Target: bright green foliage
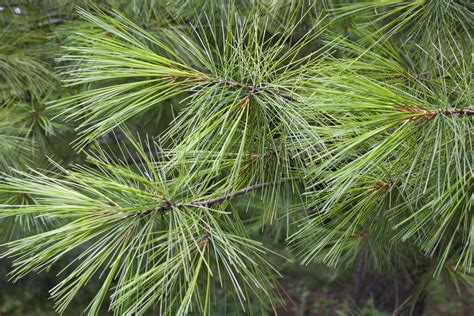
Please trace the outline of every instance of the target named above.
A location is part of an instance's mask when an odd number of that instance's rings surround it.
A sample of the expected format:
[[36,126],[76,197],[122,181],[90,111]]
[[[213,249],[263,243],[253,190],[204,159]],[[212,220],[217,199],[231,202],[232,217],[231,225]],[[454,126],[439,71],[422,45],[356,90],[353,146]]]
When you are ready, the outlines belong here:
[[[0,171],[0,217],[5,228],[5,255],[14,259],[12,277],[14,281],[29,273],[48,270],[62,260],[68,260],[57,286],[50,291],[58,312],[65,313],[76,295],[92,281],[101,284],[86,311],[97,316],[106,301],[115,315],[142,315],[154,310],[158,315],[215,314],[221,298],[238,304],[241,312],[260,314],[276,312],[282,298],[275,259],[283,252],[299,263],[321,262],[340,270],[363,266],[368,270],[398,275],[420,275],[406,311],[408,315],[431,281],[445,275],[468,286],[473,267],[474,241],[474,120],[472,80],[472,4],[463,0],[292,1],[284,0],[210,1],[192,0],[184,1],[152,0],[148,1],[99,1],[93,5],[76,0],[77,9],[60,1],[34,2],[22,9],[32,13],[29,18],[14,13],[16,6],[0,11],[4,28],[0,50]],[[270,232],[277,242],[265,246],[258,231]]]
[[[52,296],[57,299],[57,311],[63,311],[78,291],[98,272],[105,274],[103,285],[89,307],[89,313],[95,314],[116,278],[116,288],[112,301],[112,307],[120,314],[140,314],[155,304],[159,304],[162,314],[175,314],[176,310],[185,313],[193,302],[204,313],[209,312],[212,288],[210,278],[237,289],[235,295],[243,304],[250,293],[263,300],[274,301],[269,277],[275,273],[263,257],[266,250],[258,243],[247,238],[243,227],[226,212],[223,205],[216,207],[193,204],[195,198],[207,196],[201,183],[183,185],[187,174],[171,177],[163,172],[163,165],[147,158],[145,152],[140,152],[140,169],[135,171],[124,164],[113,165],[104,155],[90,158],[91,166],[62,171],[65,175],[22,174],[17,178],[10,178],[2,189],[10,193],[20,193],[37,198],[37,204],[21,205],[3,205],[2,214],[40,214],[46,218],[60,218],[68,221],[66,225],[9,244],[10,250],[6,253],[18,256],[13,273],[15,280],[31,270],[38,271],[46,269],[60,257],[82,246],[81,253],[68,276],[52,290]],[[178,198],[182,201],[165,207],[160,206]],[[205,292],[197,291],[198,285],[202,285]],[[212,237],[212,248],[208,243]]]

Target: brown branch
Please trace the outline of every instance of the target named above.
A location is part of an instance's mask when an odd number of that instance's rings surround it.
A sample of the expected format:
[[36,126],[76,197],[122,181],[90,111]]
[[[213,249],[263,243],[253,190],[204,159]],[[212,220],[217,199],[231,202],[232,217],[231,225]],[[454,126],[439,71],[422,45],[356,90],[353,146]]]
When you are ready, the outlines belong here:
[[474,108],[473,106],[464,108],[450,108],[444,109],[430,110],[422,108],[420,108],[412,106],[406,106],[401,108],[402,111],[405,112],[427,116],[432,117],[440,114],[448,116],[451,115],[474,115]]
[[467,116],[474,115],[474,106],[463,108],[454,108],[440,109],[434,110],[421,108],[409,105],[407,105],[399,109],[404,112],[415,114],[420,114],[409,118],[405,120],[402,126],[406,125],[410,122],[419,122],[424,123],[439,115],[443,115],[448,116],[454,115]]
[[258,190],[264,187],[278,184],[287,181],[298,179],[301,178],[288,178],[281,181],[268,182],[257,184],[251,185],[238,190],[234,192],[228,193],[224,195],[209,199],[200,201],[199,200],[195,201],[180,203],[173,203],[167,200],[163,205],[153,208],[146,209],[142,211],[131,214],[129,216],[141,217],[153,213],[161,213],[169,211],[173,209],[181,209],[186,206],[209,207],[215,204],[223,202],[256,190]]
[[437,114],[450,115],[474,115],[474,108],[472,105],[471,107],[461,108],[442,109],[437,111],[439,113]]

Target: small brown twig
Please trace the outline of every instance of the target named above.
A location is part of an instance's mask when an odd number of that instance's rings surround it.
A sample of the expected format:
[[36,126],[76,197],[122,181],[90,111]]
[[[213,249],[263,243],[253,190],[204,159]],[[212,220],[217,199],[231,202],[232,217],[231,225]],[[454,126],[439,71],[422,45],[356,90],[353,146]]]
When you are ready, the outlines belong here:
[[262,183],[251,185],[230,193],[224,195],[209,199],[200,201],[200,200],[193,201],[180,203],[173,203],[167,200],[164,204],[157,207],[147,209],[134,213],[130,214],[129,216],[141,217],[153,213],[161,213],[170,211],[174,209],[181,209],[186,206],[204,207],[207,208],[215,204],[223,202],[256,190],[260,189],[264,187],[278,184],[284,181],[288,181],[296,178],[289,178],[281,181],[269,182]]
[[448,108],[444,109],[430,110],[413,106],[408,105],[401,108],[401,112],[406,112],[416,114],[432,117],[440,114],[448,116],[451,115],[474,115],[474,107],[458,108]]

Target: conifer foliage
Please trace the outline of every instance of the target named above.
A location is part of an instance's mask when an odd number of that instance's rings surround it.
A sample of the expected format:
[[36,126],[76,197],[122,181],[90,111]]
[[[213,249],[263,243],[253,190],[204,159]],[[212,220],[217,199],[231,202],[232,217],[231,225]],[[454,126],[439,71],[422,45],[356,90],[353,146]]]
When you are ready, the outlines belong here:
[[[281,275],[277,263],[280,254],[305,265],[316,261],[337,269],[354,269],[361,275],[380,273],[414,284],[408,295],[395,308],[401,313],[416,314],[428,283],[446,275],[452,282],[470,285],[474,251],[474,115],[472,81],[472,55],[473,5],[467,0],[320,0],[310,1],[268,0],[110,1],[81,1],[32,1],[24,5],[1,5],[0,64],[0,212],[4,257],[13,258],[12,280],[62,264],[58,284],[50,291],[58,313],[64,313],[77,294],[92,281],[100,284],[85,312],[98,316],[105,303],[115,315],[143,315],[153,310],[160,315],[214,315],[221,299],[238,304],[241,313],[275,313],[285,294],[277,283]],[[264,242],[261,231],[272,234],[278,242]]]

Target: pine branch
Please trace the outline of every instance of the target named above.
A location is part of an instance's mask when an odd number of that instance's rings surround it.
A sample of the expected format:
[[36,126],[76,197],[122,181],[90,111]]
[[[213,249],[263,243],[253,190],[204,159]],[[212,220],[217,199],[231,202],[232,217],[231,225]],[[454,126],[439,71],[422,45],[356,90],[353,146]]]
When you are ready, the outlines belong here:
[[[20,11],[33,19],[16,32],[16,21],[0,38],[7,44],[0,48],[0,113],[0,169],[19,169],[15,177],[0,172],[0,215],[9,232],[19,228],[30,236],[7,244],[5,255],[15,259],[12,275],[15,280],[32,271],[44,271],[67,255],[73,259],[65,278],[50,292],[61,314],[78,292],[96,275],[101,286],[86,312],[97,315],[106,297],[111,294],[110,310],[117,315],[143,315],[150,309],[161,315],[212,314],[220,287],[251,314],[267,314],[278,301],[269,252],[253,235],[255,225],[278,224],[304,263],[315,260],[337,267],[363,262],[370,269],[407,272],[419,256],[434,264],[437,276],[447,266],[472,271],[474,253],[472,223],[473,162],[473,126],[471,40],[472,18],[466,0],[416,0],[312,1],[318,4],[285,1],[215,1],[191,0],[185,5],[159,1],[115,5],[123,13],[102,11],[102,4],[78,12],[88,23],[63,23],[73,6],[61,6],[36,21],[33,7]],[[87,149],[87,160],[68,166],[60,156],[53,169],[23,171],[33,145],[24,141],[31,138],[43,150],[42,142],[61,129],[48,116],[53,108],[61,108],[61,119],[77,122],[75,148]],[[64,46],[61,68],[66,77],[64,90],[56,90],[56,78],[48,52]],[[241,213],[238,199],[246,194],[245,201],[255,211],[251,225]],[[42,24],[56,37],[32,36],[32,27]],[[329,18],[342,19],[340,23],[323,23],[319,13],[324,6]],[[47,109],[42,104],[48,101],[55,105]],[[254,306],[261,306],[262,313],[252,311]]]
[[424,115],[431,116],[429,117],[434,116],[440,114],[448,116],[451,115],[468,115],[466,116],[474,115],[474,107],[470,106],[472,107],[460,108],[451,108],[434,110],[430,110],[422,109],[414,107],[406,107],[402,108],[402,111],[412,113],[418,113]]
[[455,114],[462,115],[474,115],[474,108],[472,105],[471,107],[463,108],[458,108],[442,109],[437,111],[437,113],[445,115],[451,115]]
[[213,198],[205,200],[198,200],[189,202],[181,203],[173,203],[168,201],[163,205],[159,207],[147,209],[129,216],[141,217],[157,212],[165,212],[170,211],[173,209],[180,209],[186,206],[206,207],[207,208],[215,204],[223,202],[232,199],[250,192],[258,190],[262,188],[279,184],[288,181],[294,180],[300,178],[291,178],[287,179],[284,179],[280,181],[276,181],[256,184],[245,187],[234,192],[232,192]]

